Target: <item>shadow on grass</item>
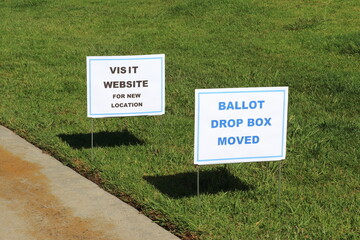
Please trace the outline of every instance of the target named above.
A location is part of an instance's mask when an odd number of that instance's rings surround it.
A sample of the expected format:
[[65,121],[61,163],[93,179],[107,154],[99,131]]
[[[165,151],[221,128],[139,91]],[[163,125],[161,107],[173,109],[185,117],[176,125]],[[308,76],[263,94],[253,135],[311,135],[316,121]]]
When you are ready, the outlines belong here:
[[[93,134],[94,143],[94,147],[110,147],[136,145],[141,145],[145,143],[136,137],[128,131],[123,131],[121,132],[98,132]],[[72,148],[76,149],[87,148],[91,148],[91,133],[80,133],[78,134],[59,134],[58,137],[69,144]]]
[[[159,176],[144,176],[143,178],[162,192],[172,198],[179,198],[195,196],[197,195],[197,172],[188,172],[186,173],[181,173],[173,175]],[[200,185],[200,194],[215,194],[219,192],[236,191],[248,191],[254,188],[253,186],[247,184],[236,177],[230,173],[228,169],[222,168],[215,169],[204,171],[200,171]]]

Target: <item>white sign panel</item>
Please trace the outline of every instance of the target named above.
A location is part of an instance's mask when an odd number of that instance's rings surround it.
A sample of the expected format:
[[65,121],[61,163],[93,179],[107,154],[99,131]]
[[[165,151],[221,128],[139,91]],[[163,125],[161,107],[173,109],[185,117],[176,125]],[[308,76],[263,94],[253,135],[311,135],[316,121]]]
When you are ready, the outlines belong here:
[[165,110],[165,54],[157,55],[119,56],[95,56],[87,57],[87,116],[93,118],[134,116],[147,115],[159,115],[164,114]]
[[285,159],[286,149],[288,87],[267,87],[265,88],[244,88],[222,89],[201,89],[195,90],[195,119],[194,164],[199,165],[262,161],[280,160]]

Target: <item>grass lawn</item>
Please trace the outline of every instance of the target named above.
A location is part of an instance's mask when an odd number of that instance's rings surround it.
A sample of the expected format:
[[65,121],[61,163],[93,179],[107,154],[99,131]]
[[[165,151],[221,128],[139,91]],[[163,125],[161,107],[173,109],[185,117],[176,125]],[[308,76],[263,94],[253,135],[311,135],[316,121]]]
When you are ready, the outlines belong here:
[[[360,239],[359,169],[360,145],[360,5],[358,0],[142,0],[135,1],[91,0],[0,0],[0,123],[100,184],[105,189],[140,208],[143,212],[185,239]],[[251,163],[201,167],[200,180],[201,195],[196,197],[196,170],[193,165],[194,111],[194,88],[268,87],[269,86],[289,86],[289,100],[287,158],[282,164],[281,204],[278,199],[278,176],[279,162]],[[166,114],[161,116],[94,119],[95,138],[94,161],[91,157],[90,136],[92,120],[86,117],[86,56],[142,55],[166,53]]]

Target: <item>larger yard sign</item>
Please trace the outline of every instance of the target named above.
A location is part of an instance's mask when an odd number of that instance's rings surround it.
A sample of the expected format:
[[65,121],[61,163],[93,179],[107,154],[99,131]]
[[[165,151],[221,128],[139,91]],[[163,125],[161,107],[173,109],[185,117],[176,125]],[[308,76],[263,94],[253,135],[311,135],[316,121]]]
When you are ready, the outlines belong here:
[[195,137],[194,164],[199,165],[262,161],[280,160],[285,159],[286,149],[288,91],[288,87],[269,87],[265,88],[244,88],[222,89],[201,89],[195,90]]
[[165,113],[165,55],[160,54],[158,55],[118,56],[87,57],[87,106],[87,116],[93,118],[133,116],[148,115],[160,115]]

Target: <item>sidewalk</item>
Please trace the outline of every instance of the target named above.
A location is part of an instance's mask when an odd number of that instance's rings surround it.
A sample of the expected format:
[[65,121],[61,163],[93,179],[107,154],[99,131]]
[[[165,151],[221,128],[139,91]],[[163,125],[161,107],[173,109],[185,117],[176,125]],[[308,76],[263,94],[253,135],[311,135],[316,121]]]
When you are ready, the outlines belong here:
[[157,225],[133,208],[100,188],[95,184],[83,177],[53,158],[4,127],[0,126],[0,239],[13,240],[138,240],[163,240],[179,239]]

